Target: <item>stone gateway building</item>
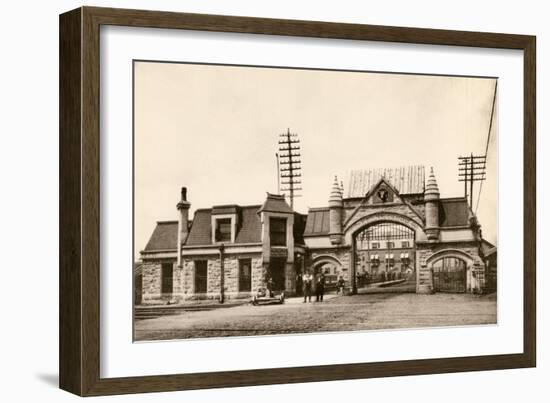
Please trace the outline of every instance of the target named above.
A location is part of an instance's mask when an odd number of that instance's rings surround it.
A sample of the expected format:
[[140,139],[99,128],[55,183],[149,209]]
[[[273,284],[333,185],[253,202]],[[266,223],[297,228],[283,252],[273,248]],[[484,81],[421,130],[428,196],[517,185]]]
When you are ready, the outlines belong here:
[[286,295],[300,294],[301,288],[301,274],[308,271],[315,275],[324,272],[329,289],[341,278],[348,292],[353,294],[362,288],[377,283],[384,285],[407,283],[416,293],[450,292],[482,293],[496,288],[496,260],[483,255],[485,250],[491,250],[491,257],[496,253],[492,245],[482,239],[480,226],[465,197],[441,198],[433,168],[426,181],[424,166],[351,172],[347,196],[342,186],[335,177],[326,207],[311,208],[306,216],[293,211],[282,196],[269,193],[262,204],[245,206],[225,205],[196,210],[193,219],[189,220],[190,203],[187,199],[187,190],[183,187],[177,208],[178,221],[158,222],[141,256],[139,271],[135,276],[137,300],[147,303],[166,302],[176,303],[196,299],[219,299],[250,298],[271,279],[274,291],[284,291]]

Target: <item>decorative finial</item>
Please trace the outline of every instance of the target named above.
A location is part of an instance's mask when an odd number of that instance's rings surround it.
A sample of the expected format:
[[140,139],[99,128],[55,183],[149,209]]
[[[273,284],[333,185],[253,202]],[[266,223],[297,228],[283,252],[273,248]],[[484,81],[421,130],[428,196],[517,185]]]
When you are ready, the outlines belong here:
[[342,200],[343,192],[338,181],[337,175],[335,175],[330,195],[329,202],[334,202],[341,203]]
[[430,174],[426,184],[425,193],[425,195],[429,195],[439,197],[439,191],[437,183],[435,176],[433,167],[431,167],[430,170]]

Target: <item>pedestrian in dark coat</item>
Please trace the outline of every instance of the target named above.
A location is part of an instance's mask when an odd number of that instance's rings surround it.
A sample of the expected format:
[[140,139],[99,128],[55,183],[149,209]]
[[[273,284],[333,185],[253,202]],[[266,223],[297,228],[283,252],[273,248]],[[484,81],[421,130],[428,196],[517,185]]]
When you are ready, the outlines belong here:
[[337,293],[338,294],[344,295],[344,290],[345,282],[342,276],[340,276],[337,284],[338,288]]
[[321,273],[317,276],[316,289],[316,301],[319,302],[323,302],[325,283],[325,277],[323,273]]
[[304,301],[302,302],[311,302],[311,300],[313,277],[309,272],[307,272],[303,274],[302,279],[303,289]]

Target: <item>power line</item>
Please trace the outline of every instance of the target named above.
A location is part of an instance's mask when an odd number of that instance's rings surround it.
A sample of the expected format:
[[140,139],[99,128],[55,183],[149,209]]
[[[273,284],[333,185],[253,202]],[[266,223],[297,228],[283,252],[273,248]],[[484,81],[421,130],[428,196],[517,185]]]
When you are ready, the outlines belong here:
[[[484,169],[487,158],[490,140],[492,129],[494,115],[496,99],[498,81],[496,79],[495,81],[494,92],[492,106],[491,115],[490,119],[488,132],[484,160]],[[480,198],[483,185],[483,181],[481,181],[479,189],[477,201],[475,210],[474,214],[478,215],[477,214],[477,211],[479,206]]]
[[[458,157],[459,160],[458,167],[459,182],[464,182],[464,194],[465,198],[471,197],[470,198],[469,206],[473,209],[473,190],[474,182],[478,181],[482,182],[486,179],[485,164],[486,161],[485,156],[474,156],[472,152],[471,156]],[[468,183],[469,185],[469,193],[468,190]]]
[[278,162],[280,166],[278,174],[283,180],[279,183],[287,186],[278,191],[288,192],[290,201],[290,207],[294,208],[294,199],[301,196],[297,192],[302,190],[301,185],[301,178],[300,141],[297,134],[290,133],[288,128],[286,133],[280,134],[279,147]]

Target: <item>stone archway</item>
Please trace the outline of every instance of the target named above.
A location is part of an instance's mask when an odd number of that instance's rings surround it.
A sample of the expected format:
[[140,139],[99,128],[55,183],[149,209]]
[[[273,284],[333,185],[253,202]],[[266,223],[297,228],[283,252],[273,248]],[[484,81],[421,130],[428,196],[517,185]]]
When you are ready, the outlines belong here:
[[466,261],[470,265],[474,263],[474,259],[471,255],[466,252],[462,250],[456,249],[443,249],[436,252],[431,255],[426,259],[425,263],[428,267],[432,264],[437,260],[444,257],[454,257],[462,259]]
[[[372,214],[366,215],[359,218],[352,223],[346,226],[344,233],[345,241],[347,244],[351,245],[350,258],[350,292],[353,294],[357,293],[356,270],[356,242],[358,234],[367,229],[378,224],[387,223],[393,224],[410,229],[414,234],[411,247],[415,247],[416,242],[426,240],[426,237],[422,223],[408,216],[402,214],[390,212],[378,212]],[[414,257],[414,264],[416,267],[416,257]]]
[[467,253],[461,250],[455,249],[444,249],[433,254],[427,258],[425,263],[431,274],[432,280],[432,288],[434,292],[441,292],[462,293],[467,291],[472,288],[472,269],[475,263],[475,259]]
[[340,267],[342,266],[342,262],[336,257],[328,254],[324,254],[315,257],[312,262],[312,266],[314,267],[320,264],[325,263],[332,263],[337,265]]
[[327,288],[337,287],[336,286],[338,279],[342,272],[342,262],[337,258],[333,256],[329,255],[320,255],[315,258],[312,262],[313,275],[316,277],[322,270],[325,277],[325,283]]
[[426,240],[423,224],[419,219],[414,219],[406,215],[392,212],[378,212],[366,215],[365,215],[346,225],[344,229],[345,244],[351,244],[352,238],[359,232],[365,228],[378,223],[385,222],[391,222],[405,226],[415,231],[416,241]]

